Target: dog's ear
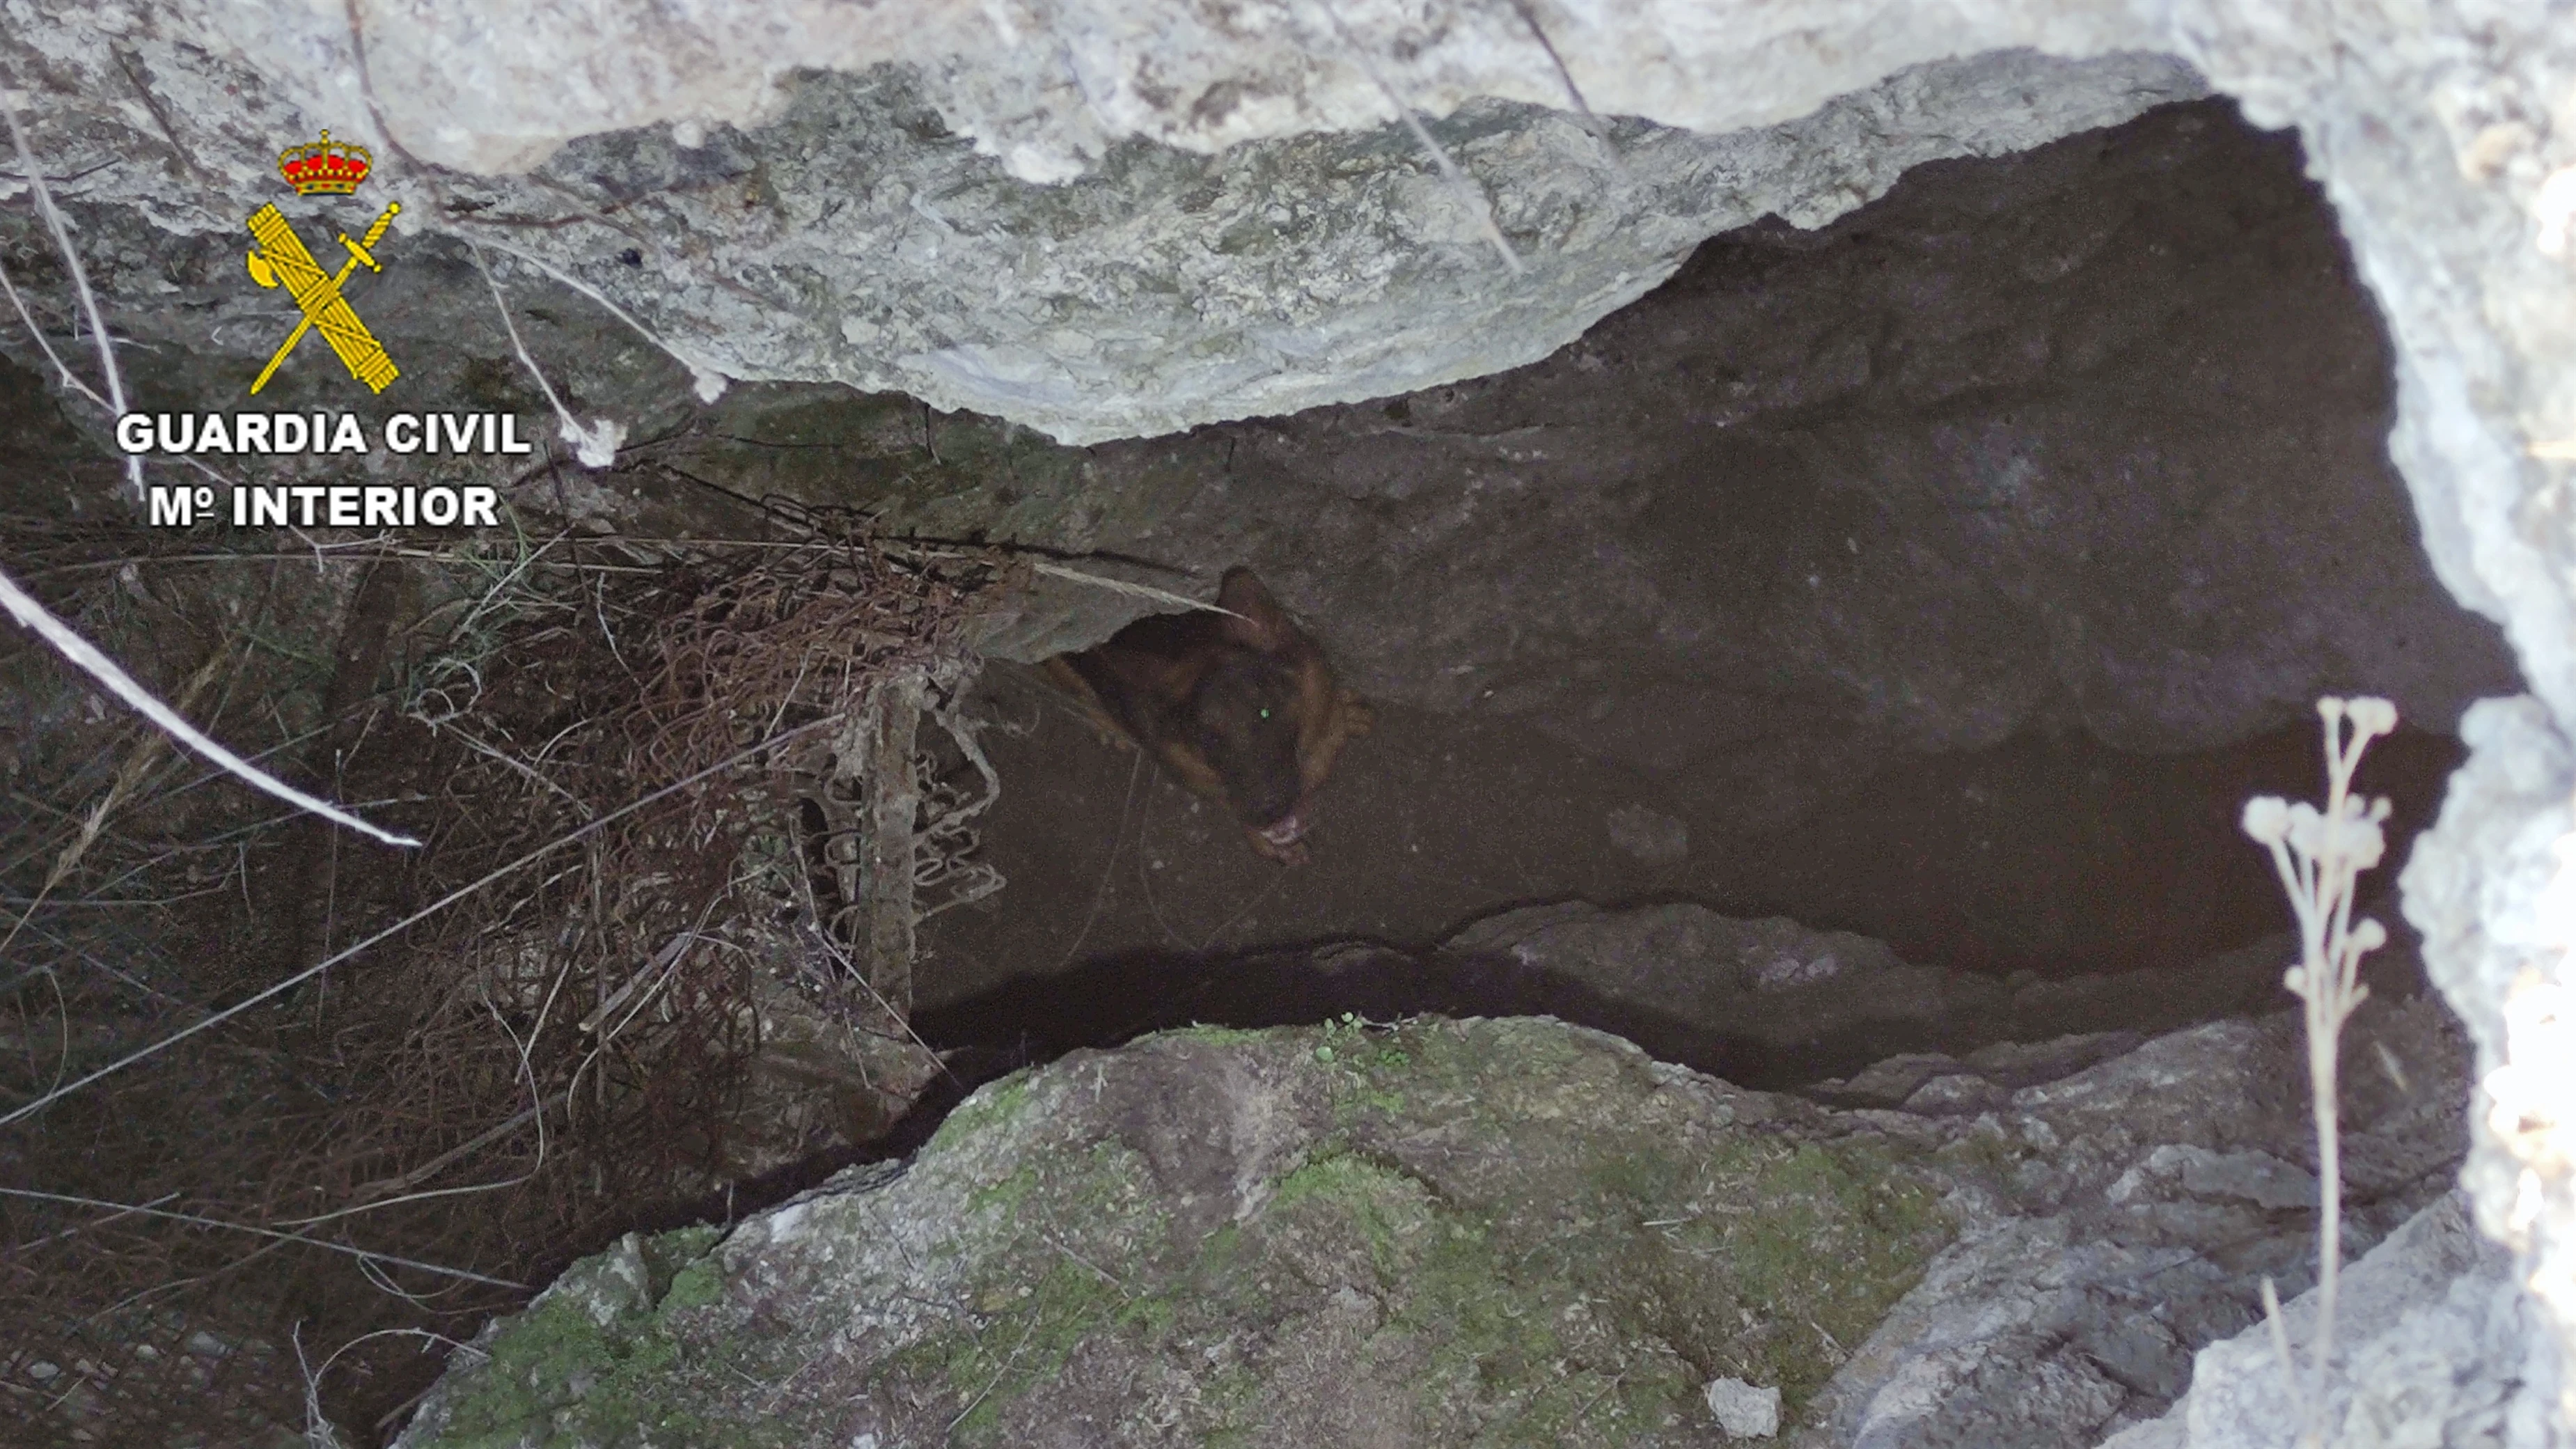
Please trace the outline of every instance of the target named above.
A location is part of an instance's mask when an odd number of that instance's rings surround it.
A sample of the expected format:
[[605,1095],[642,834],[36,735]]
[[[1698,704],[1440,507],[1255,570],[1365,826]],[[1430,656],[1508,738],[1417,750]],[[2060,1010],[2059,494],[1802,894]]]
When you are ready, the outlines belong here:
[[1285,650],[1293,627],[1273,596],[1250,569],[1238,566],[1225,572],[1216,604],[1232,613],[1222,618],[1222,629],[1228,641],[1269,654]]

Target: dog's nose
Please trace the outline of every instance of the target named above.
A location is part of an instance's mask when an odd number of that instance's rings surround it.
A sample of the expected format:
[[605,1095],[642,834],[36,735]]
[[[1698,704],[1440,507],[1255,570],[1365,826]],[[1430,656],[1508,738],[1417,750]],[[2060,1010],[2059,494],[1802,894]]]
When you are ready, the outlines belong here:
[[1258,831],[1262,838],[1275,846],[1286,847],[1298,841],[1309,827],[1301,809],[1292,809],[1289,813],[1270,825],[1260,827]]

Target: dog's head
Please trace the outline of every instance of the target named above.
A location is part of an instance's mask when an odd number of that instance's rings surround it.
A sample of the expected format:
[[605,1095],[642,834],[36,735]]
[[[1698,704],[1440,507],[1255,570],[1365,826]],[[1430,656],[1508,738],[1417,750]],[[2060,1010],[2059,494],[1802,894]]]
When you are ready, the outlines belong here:
[[1272,845],[1285,850],[1305,832],[1300,747],[1308,696],[1302,676],[1307,664],[1299,635],[1271,594],[1249,570],[1238,567],[1226,573],[1217,603],[1231,613],[1221,624],[1225,655],[1202,674],[1186,710],[1190,742],[1223,781],[1228,801],[1242,823]]

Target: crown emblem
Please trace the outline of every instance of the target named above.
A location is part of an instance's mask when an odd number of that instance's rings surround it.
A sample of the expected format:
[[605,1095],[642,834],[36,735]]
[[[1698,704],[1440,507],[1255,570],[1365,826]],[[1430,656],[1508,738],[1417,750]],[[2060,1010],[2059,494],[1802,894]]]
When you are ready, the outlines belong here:
[[349,194],[369,175],[372,163],[371,154],[365,147],[346,142],[334,142],[325,128],[318,142],[289,148],[278,155],[277,168],[281,175],[300,195]]

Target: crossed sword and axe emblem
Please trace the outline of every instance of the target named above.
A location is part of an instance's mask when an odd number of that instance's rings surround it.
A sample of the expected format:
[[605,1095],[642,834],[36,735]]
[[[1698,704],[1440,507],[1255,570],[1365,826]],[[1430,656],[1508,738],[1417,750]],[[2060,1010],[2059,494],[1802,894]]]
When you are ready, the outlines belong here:
[[402,206],[393,202],[378,216],[359,242],[342,233],[336,238],[351,254],[335,275],[326,275],[281,212],[273,205],[263,205],[246,223],[260,246],[246,253],[248,273],[263,289],[285,285],[302,313],[302,319],[275,353],[249,391],[257,395],[308,332],[317,328],[351,374],[379,394],[400,374],[395,364],[340,291],[359,265],[380,273],[383,267],[372,254]]

